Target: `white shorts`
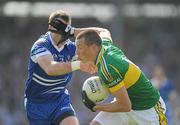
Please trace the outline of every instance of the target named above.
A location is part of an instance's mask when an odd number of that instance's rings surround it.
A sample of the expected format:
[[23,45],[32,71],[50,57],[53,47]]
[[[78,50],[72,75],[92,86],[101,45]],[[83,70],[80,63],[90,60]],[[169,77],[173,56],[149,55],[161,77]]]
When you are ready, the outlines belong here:
[[143,110],[139,111],[135,110],[131,110],[130,112],[117,112],[119,113],[102,112],[102,111],[98,113],[98,115],[92,120],[98,122],[102,125],[167,125],[167,120],[165,116],[165,113],[166,109],[164,101],[160,97],[159,101],[154,107],[147,110]]

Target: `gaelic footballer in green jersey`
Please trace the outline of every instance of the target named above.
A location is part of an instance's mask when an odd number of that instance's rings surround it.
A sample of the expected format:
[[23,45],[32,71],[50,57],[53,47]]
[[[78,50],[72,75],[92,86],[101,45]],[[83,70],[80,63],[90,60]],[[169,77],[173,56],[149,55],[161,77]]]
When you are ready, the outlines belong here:
[[137,66],[129,60],[126,57],[121,50],[113,45],[111,40],[107,39],[102,39],[102,47],[99,53],[95,62],[98,67],[98,74],[100,77],[108,87],[111,92],[114,92],[122,88],[124,85],[127,90],[130,99],[132,104],[132,109],[137,110],[143,110],[148,109],[154,106],[158,101],[160,97],[159,92],[153,87],[151,83]]
[[[76,42],[77,52],[79,59],[85,62],[94,62],[97,67],[98,71],[98,75],[103,81],[107,86],[112,94],[115,98],[114,102],[103,104],[95,104],[93,105],[85,94],[83,94],[83,99],[89,101],[90,106],[86,101],[85,105],[89,108],[94,111],[98,110],[102,112],[94,120],[99,122],[99,124],[92,123],[93,125],[97,125],[101,124],[105,125],[109,123],[99,119],[104,113],[109,112],[113,113],[114,112],[128,112],[132,115],[141,119],[142,116],[139,116],[137,111],[145,112],[145,117],[153,117],[157,119],[144,120],[145,122],[140,121],[141,124],[146,124],[146,122],[156,121],[157,125],[160,123],[166,125],[166,118],[164,114],[166,108],[162,106],[163,101],[160,97],[159,93],[152,85],[150,81],[139,68],[126,57],[123,53],[120,48],[116,47],[113,43],[109,32],[107,30],[99,28],[89,28],[80,33],[76,38]],[[139,123],[139,121],[134,120],[133,122]],[[127,122],[123,124],[129,124],[127,120]],[[104,115],[106,116],[110,114]],[[161,101],[161,103],[158,102]],[[119,123],[116,124],[119,125]]]

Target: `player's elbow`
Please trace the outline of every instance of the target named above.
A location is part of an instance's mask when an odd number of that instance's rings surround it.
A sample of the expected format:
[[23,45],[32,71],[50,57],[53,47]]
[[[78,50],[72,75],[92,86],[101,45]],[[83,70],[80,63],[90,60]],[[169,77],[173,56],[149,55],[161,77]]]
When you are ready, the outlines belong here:
[[125,104],[125,112],[130,112],[132,109],[132,104],[130,100],[126,102],[128,103]]
[[130,112],[132,108],[132,105],[130,104],[128,105],[126,105],[125,109],[124,107],[124,112]]
[[130,112],[132,108],[132,106],[130,105],[123,105],[125,106],[120,106],[122,107],[118,110],[121,112]]
[[53,69],[49,67],[48,67],[44,69],[45,73],[50,76],[54,76],[55,74]]
[[110,33],[110,31],[109,30],[104,28],[104,30],[103,28],[104,32]]
[[50,76],[54,74],[53,73],[52,70],[47,69],[46,71],[45,69],[46,74]]
[[107,34],[110,34],[110,31],[108,29],[102,28],[101,32],[103,32]]

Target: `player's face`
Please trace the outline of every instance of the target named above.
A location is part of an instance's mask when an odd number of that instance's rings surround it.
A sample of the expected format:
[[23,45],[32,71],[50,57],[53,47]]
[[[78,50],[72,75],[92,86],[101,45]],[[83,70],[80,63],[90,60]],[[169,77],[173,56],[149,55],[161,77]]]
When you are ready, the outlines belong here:
[[[54,33],[54,36],[55,42],[59,44],[59,47],[60,46],[65,45],[66,41],[63,39],[62,41],[62,37],[61,34],[58,34]],[[71,25],[71,20],[68,21],[68,22],[60,18],[57,20],[59,20],[65,24],[70,25]],[[49,28],[55,30],[55,28],[53,26],[49,25]],[[59,43],[59,42],[60,42],[61,43]]]
[[76,41],[76,52],[78,56],[78,57],[81,61],[86,62],[91,61],[91,62],[94,60],[91,60],[92,54],[93,56],[91,46],[87,46],[83,40],[84,39],[79,39],[77,40]]

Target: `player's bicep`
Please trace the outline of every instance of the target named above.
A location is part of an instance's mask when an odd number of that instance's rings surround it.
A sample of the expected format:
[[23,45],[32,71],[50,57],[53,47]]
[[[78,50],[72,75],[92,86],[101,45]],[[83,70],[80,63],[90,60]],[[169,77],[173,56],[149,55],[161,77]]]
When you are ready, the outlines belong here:
[[128,94],[127,90],[126,90],[125,86],[122,86],[121,88],[111,94],[116,98],[116,101],[119,105],[121,107],[124,109],[126,109],[126,111],[130,111],[132,107],[132,105],[129,97]]
[[46,70],[46,67],[47,69],[50,64],[52,60],[53,62],[53,57],[49,50],[46,48],[42,46],[36,45],[35,44],[32,48],[31,53],[31,58],[34,63],[38,63],[42,69]]
[[128,98],[128,94],[126,89],[125,86],[122,86],[121,88],[116,91],[112,92],[112,96],[113,94],[116,98],[116,100],[123,100],[124,98],[124,100]]

